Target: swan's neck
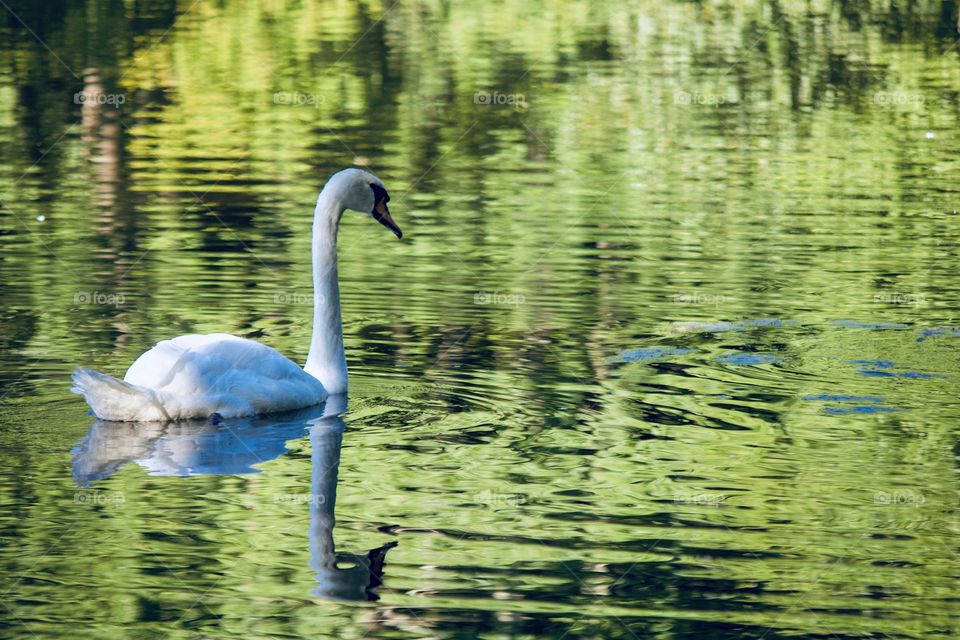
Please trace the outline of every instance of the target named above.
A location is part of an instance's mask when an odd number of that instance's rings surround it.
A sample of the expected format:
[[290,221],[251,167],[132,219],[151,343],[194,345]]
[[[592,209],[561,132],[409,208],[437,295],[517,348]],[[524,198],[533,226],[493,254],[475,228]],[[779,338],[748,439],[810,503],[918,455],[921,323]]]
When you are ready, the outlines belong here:
[[315,211],[312,244],[314,296],[314,312],[311,344],[304,369],[321,382],[329,394],[345,393],[347,389],[347,370],[343,339],[337,265],[337,232],[340,219],[345,209],[344,205],[328,186],[320,194]]

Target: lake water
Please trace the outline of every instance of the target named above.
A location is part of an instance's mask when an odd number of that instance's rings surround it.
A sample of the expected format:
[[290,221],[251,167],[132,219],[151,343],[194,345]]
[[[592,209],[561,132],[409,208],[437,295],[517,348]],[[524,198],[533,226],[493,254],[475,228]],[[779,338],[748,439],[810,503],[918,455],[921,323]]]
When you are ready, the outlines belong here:
[[[205,0],[6,2],[0,66],[0,638],[710,638],[955,638],[959,635],[960,261],[957,4],[944,2],[390,2]],[[369,167],[387,183],[403,241],[368,219],[348,213],[341,227],[340,271],[351,388],[349,404],[266,418],[139,426],[96,423],[68,382],[77,364],[118,375],[155,341],[184,333],[224,331],[261,340],[302,363],[311,334],[310,229],[315,195],[332,172],[351,164]]]

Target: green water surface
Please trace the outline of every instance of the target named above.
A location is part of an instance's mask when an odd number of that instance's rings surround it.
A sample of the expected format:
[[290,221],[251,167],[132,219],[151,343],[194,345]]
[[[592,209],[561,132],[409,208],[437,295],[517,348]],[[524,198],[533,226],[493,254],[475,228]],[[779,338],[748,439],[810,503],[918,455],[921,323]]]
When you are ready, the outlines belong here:
[[[960,353],[960,58],[955,1],[638,1],[2,0],[0,55],[0,638],[121,638],[157,640],[280,638],[958,638]],[[346,214],[340,232],[340,275],[351,390],[348,407],[269,418],[146,426],[97,424],[69,388],[69,372],[79,364],[117,375],[156,341],[185,333],[222,331],[256,338],[302,363],[311,331],[310,229],[313,203],[327,176],[345,166],[366,166],[386,182],[403,241],[363,216]]]

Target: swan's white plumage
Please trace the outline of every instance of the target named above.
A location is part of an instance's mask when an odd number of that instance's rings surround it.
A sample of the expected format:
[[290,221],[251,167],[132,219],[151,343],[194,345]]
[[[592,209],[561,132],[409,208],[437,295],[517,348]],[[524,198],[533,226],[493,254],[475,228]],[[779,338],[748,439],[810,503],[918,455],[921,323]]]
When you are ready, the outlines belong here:
[[344,352],[337,272],[336,242],[337,228],[344,210],[351,209],[367,213],[392,230],[398,237],[402,235],[386,208],[388,197],[382,183],[373,175],[357,169],[347,169],[332,176],[319,196],[314,216],[313,263],[315,293],[313,335],[305,369],[262,343],[225,334],[186,335],[161,342],[139,357],[129,368],[123,380],[88,369],[76,369],[72,391],[82,395],[98,418],[114,421],[164,421],[203,417],[216,413],[225,418],[294,410],[318,404],[331,395],[347,392],[347,370]]
[[295,363],[270,347],[257,342],[225,334],[196,335],[191,334],[160,342],[138,358],[128,370],[123,381],[81,368],[74,375],[75,390],[85,396],[99,418],[119,421],[174,420],[219,414],[225,418],[296,409],[320,403],[329,395],[319,380],[308,374]]

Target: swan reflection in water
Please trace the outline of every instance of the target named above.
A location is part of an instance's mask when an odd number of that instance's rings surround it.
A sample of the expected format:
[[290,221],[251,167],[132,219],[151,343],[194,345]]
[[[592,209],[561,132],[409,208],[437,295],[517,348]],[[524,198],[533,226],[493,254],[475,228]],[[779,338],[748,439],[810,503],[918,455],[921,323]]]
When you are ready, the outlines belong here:
[[309,434],[312,450],[309,540],[312,568],[316,571],[318,586],[310,592],[317,597],[338,600],[377,600],[376,588],[381,584],[386,552],[398,543],[392,542],[361,555],[336,553],[333,536],[336,493],[342,438],[346,425],[340,416],[346,409],[346,398],[334,395],[325,404],[297,411],[267,416],[229,419],[217,425],[201,420],[166,423],[129,423],[95,420],[86,435],[73,450],[73,475],[81,487],[106,478],[131,461],[143,467],[153,476],[229,475],[259,472],[253,465],[274,459],[286,452],[285,442]]

